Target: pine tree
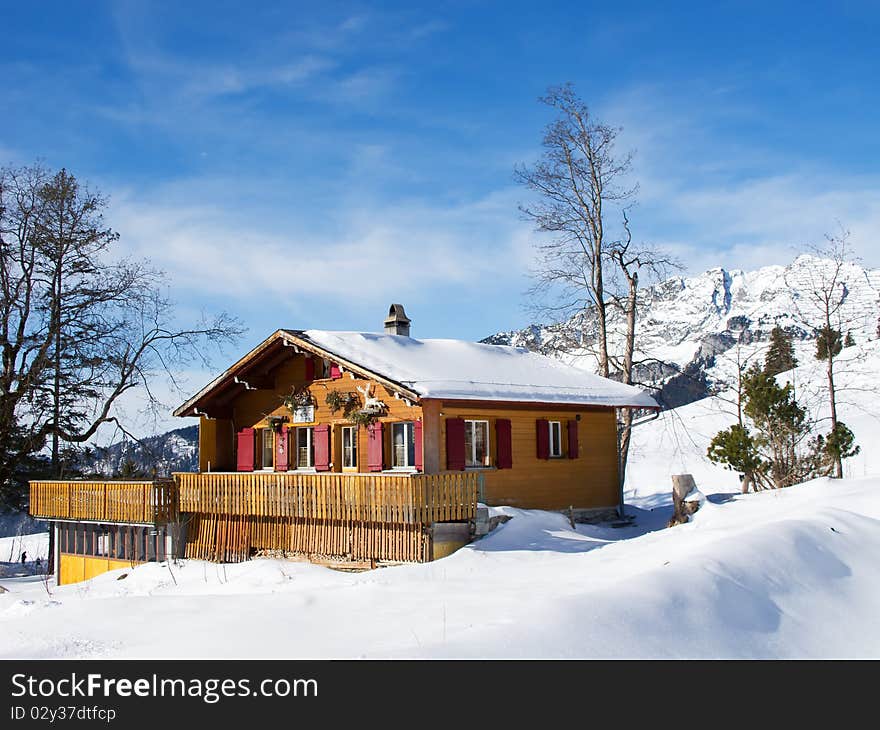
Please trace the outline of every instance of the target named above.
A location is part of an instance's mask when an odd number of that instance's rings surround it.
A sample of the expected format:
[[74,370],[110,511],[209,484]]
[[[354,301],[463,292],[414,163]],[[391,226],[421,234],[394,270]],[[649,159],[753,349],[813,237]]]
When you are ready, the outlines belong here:
[[793,387],[789,382],[780,387],[774,375],[755,365],[742,375],[743,412],[754,427],[754,433],[746,426],[738,424],[717,434],[713,439],[707,453],[710,460],[742,473],[742,488],[745,493],[751,484],[756,489],[785,487],[801,482],[813,473],[815,462],[814,452],[805,452],[801,446],[810,431],[805,411],[795,400]]
[[830,358],[836,357],[841,352],[842,346],[842,337],[840,331],[830,327],[823,327],[819,332],[817,339],[817,347],[815,356],[817,360],[828,361],[830,352]]
[[843,345],[846,348],[851,347],[855,345],[855,341],[852,335],[851,331],[848,331]]
[[829,476],[833,474],[837,462],[860,453],[860,446],[855,443],[855,436],[843,421],[838,421],[827,437],[821,435],[816,438],[813,444],[816,457],[816,472],[821,475]]
[[765,357],[765,364],[764,371],[769,375],[774,375],[794,368],[797,364],[791,335],[778,325],[770,332],[770,345]]
[[747,493],[750,487],[760,488],[755,474],[762,468],[763,464],[753,437],[747,428],[739,424],[735,424],[729,428],[718,433],[713,437],[708,450],[708,457],[712,462],[724,464],[726,468],[740,473],[742,493]]

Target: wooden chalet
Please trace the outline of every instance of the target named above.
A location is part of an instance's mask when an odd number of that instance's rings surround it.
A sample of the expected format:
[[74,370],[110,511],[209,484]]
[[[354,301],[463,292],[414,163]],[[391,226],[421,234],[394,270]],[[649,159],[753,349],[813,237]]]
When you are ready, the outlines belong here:
[[[479,504],[598,513],[616,510],[620,504],[616,409],[656,409],[658,404],[639,390],[522,349],[452,340],[415,340],[402,305],[390,307],[383,334],[279,329],[173,412],[178,417],[199,417],[199,472],[175,474],[171,483],[131,486],[140,496],[138,520],[117,508],[122,482],[107,482],[102,496],[96,496],[81,483],[32,482],[31,513],[60,524],[59,583],[79,579],[122,562],[176,555],[222,561],[247,560],[252,554],[298,554],[317,559],[372,565],[385,561],[427,561],[443,556],[472,539]],[[98,544],[100,529],[144,528],[143,539],[161,536],[163,546],[115,557],[115,537]],[[74,569],[64,567],[91,557],[105,562]],[[92,543],[84,525],[94,524]]]

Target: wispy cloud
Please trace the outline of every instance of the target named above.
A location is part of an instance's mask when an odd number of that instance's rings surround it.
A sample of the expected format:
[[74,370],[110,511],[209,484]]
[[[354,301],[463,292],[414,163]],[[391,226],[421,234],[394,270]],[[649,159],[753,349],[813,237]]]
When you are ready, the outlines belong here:
[[429,299],[438,291],[458,287],[477,287],[521,274],[529,258],[527,231],[514,214],[513,191],[504,190],[458,204],[434,205],[415,200],[358,206],[350,205],[336,212],[327,226],[298,223],[279,215],[276,220],[254,222],[246,209],[233,213],[222,205],[175,203],[117,192],[113,197],[113,221],[129,254],[151,258],[189,296],[221,293],[231,305],[253,303],[255,291],[285,305],[288,311],[306,314],[316,301],[342,301],[356,294],[359,301],[373,304],[400,295]]

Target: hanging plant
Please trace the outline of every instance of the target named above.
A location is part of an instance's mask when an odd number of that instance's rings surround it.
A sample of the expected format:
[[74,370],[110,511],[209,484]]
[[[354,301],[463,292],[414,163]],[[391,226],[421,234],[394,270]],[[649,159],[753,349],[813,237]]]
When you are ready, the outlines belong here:
[[381,412],[376,410],[357,410],[347,415],[348,420],[357,425],[368,426],[377,421],[381,414]]
[[290,394],[282,398],[282,402],[292,413],[299,409],[305,408],[314,405],[313,397],[307,386],[293,389]]
[[287,416],[267,416],[266,419],[267,424],[267,428],[268,428],[276,432],[280,432],[284,424],[289,420]]
[[351,413],[360,408],[360,402],[358,397],[355,393],[349,392],[343,392],[334,390],[327,393],[325,401],[330,410],[334,414],[342,410],[345,417],[349,418]]

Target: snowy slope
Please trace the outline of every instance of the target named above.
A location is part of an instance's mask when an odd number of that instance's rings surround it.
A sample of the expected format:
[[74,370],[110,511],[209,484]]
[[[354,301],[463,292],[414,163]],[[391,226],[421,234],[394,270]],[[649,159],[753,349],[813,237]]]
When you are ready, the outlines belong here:
[[689,524],[662,530],[667,511],[640,512],[637,526],[620,530],[582,525],[574,532],[561,514],[504,510],[514,517],[489,536],[436,563],[389,568],[358,574],[341,573],[309,564],[267,560],[224,566],[188,561],[180,566],[151,565],[105,574],[89,582],[50,589],[35,579],[0,579],[10,592],[0,595],[0,657],[880,657],[880,561],[880,478],[821,480],[776,492],[739,496],[722,504],[708,502]]
[[[728,391],[661,413],[659,419],[634,428],[626,486],[626,501],[644,505],[666,495],[671,487],[669,475],[673,473],[693,473],[700,489],[706,493],[739,491],[738,475],[708,460],[706,452],[713,435],[736,422],[735,393]],[[863,344],[842,350],[836,368],[836,380],[838,392],[838,416],[851,428],[861,449],[859,454],[844,461],[844,476],[880,475],[880,451],[875,446],[880,438],[880,339]],[[818,420],[817,432],[828,432],[827,390],[825,386],[825,363],[815,360],[813,343],[804,343],[797,348],[798,367],[777,377],[780,382],[793,382],[799,402],[806,407],[811,418]]]

